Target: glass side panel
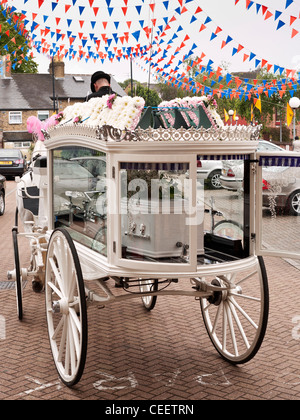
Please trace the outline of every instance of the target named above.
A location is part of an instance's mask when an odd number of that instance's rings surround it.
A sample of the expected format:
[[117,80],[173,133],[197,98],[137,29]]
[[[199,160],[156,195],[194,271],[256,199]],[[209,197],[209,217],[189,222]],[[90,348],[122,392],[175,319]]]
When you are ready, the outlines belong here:
[[150,163],[127,163],[123,162],[120,167],[121,199],[120,203],[122,258],[131,260],[164,263],[185,263],[189,262],[190,230],[189,222],[190,206],[189,164],[185,163],[168,163],[164,164]]
[[54,226],[67,228],[73,239],[96,251],[107,257],[107,219],[106,174],[106,158],[105,154],[91,149],[79,147],[64,147],[53,151],[53,194]]
[[242,258],[245,256],[245,187],[244,173],[245,159],[223,160],[199,160],[198,156],[197,169],[198,192],[204,190],[203,198],[204,204],[204,247],[205,251],[204,259],[198,255],[198,263],[212,263]]
[[[261,246],[262,250],[292,253],[300,253],[300,167],[286,166],[269,166],[262,166],[262,178],[261,185],[263,197],[262,202],[261,227]],[[273,164],[277,163],[274,160]]]

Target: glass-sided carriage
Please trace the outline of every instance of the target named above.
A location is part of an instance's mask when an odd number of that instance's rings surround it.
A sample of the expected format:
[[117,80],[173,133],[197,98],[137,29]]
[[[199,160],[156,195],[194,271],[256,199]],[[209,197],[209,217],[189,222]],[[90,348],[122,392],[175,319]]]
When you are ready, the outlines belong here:
[[[254,357],[261,345],[267,326],[269,299],[267,276],[262,257],[264,253],[276,253],[265,248],[264,234],[268,229],[264,223],[263,180],[262,170],[267,166],[299,168],[299,159],[295,153],[284,152],[285,159],[276,160],[272,153],[257,153],[256,129],[252,127],[219,129],[209,128],[139,128],[133,132],[118,130],[108,126],[92,127],[81,125],[64,125],[49,130],[45,155],[38,156],[33,165],[33,175],[28,183],[20,181],[19,195],[26,210],[25,233],[20,233],[16,222],[13,232],[15,252],[15,270],[9,274],[17,281],[19,318],[22,319],[22,279],[29,278],[45,287],[47,319],[51,347],[56,367],[63,382],[70,386],[79,381],[84,369],[87,345],[87,307],[93,303],[104,305],[140,296],[145,308],[152,311],[158,299],[165,295],[190,296],[199,300],[204,322],[211,341],[222,357],[232,363],[245,363]],[[209,189],[204,180],[196,174],[198,161],[219,160],[238,164],[243,174],[239,190]],[[21,269],[18,258],[18,236],[29,237],[32,251],[31,270]],[[112,280],[119,288],[114,293],[110,288]],[[274,197],[280,193],[278,189],[268,195]],[[27,203],[35,201],[35,209]],[[283,256],[293,254],[289,250]],[[274,185],[270,179],[267,186]],[[99,293],[94,291],[96,283]]]

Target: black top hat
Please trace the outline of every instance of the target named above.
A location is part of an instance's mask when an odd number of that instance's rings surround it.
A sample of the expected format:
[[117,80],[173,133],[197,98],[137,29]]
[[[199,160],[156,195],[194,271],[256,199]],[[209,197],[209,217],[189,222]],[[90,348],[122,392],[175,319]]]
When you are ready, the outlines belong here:
[[110,84],[111,79],[110,75],[105,73],[106,72],[100,71],[98,71],[94,73],[91,78],[91,88],[92,92],[96,92],[95,91],[94,83],[96,83],[96,81],[102,78],[105,78]]

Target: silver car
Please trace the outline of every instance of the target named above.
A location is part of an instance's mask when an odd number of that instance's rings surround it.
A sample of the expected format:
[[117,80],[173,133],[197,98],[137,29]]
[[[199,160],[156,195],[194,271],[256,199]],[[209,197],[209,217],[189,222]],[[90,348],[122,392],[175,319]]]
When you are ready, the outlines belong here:
[[197,178],[200,179],[207,179],[210,188],[217,189],[221,188],[220,178],[222,169],[222,161],[206,160],[197,160]]
[[[225,188],[225,189],[237,191],[242,190],[243,186],[244,168],[243,161],[239,160],[231,160],[227,161],[222,161],[222,172],[220,177],[220,181],[221,187]],[[277,152],[281,153],[285,151],[284,149],[274,144],[264,140],[259,140],[259,144],[257,150],[259,152],[268,151],[273,152]]]
[[300,168],[288,167],[269,167],[267,168],[263,168],[263,206],[269,209],[274,215],[279,208],[292,215],[300,216]]

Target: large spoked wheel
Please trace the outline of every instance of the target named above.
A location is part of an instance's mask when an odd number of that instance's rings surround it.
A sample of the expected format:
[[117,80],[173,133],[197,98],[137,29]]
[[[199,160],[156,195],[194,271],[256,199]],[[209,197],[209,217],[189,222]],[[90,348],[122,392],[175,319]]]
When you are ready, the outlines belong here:
[[[153,292],[158,290],[158,280],[156,279],[141,279],[140,281],[139,279],[139,284],[140,292],[142,293],[146,293]],[[157,296],[155,295],[153,296],[142,296],[142,301],[145,308],[149,311],[151,311],[155,306],[157,300]]]
[[15,279],[16,293],[17,307],[18,319],[21,321],[23,318],[23,305],[22,298],[23,288],[21,272],[20,265],[19,253],[18,244],[18,240],[17,236],[18,234],[16,229],[12,229],[13,245],[14,251]]
[[84,284],[79,259],[73,242],[68,232],[63,229],[57,229],[52,233],[49,243],[47,252],[45,286],[47,323],[51,348],[55,364],[61,380],[68,386],[74,386],[80,379],[84,369],[86,359],[88,334],[87,329],[87,311]]
[[216,349],[224,359],[234,364],[242,364],[247,362],[255,356],[261,345],[266,331],[268,319],[269,305],[269,297],[267,277],[263,259],[258,257],[255,263],[241,271],[223,275],[217,276],[210,282],[213,286],[220,287],[220,291],[214,291],[211,297],[200,299],[200,304],[205,325],[209,336]]

